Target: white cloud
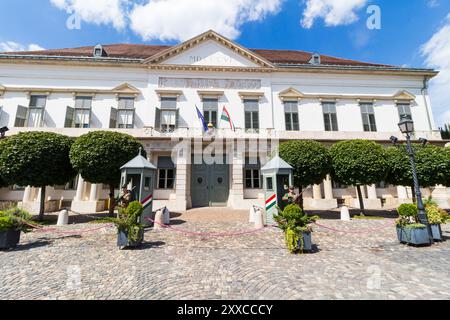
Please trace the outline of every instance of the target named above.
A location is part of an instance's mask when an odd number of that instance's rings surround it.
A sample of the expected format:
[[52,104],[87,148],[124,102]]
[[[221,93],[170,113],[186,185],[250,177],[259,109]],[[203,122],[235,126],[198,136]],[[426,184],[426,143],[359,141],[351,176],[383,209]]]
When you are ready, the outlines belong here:
[[8,41],[4,42],[0,42],[0,52],[8,52],[27,51],[31,51],[46,50],[40,46],[36,44],[33,44],[25,45],[15,42],[11,41]]
[[425,63],[427,67],[439,69],[440,73],[436,78],[432,80],[430,88],[430,95],[432,102],[437,124],[442,125],[445,123],[450,123],[450,40],[450,12],[444,22],[444,23],[437,32],[433,35],[429,41],[422,46],[421,51],[422,54],[425,58]]
[[306,0],[306,8],[303,13],[303,17],[300,24],[305,28],[311,28],[314,24],[315,20],[320,18],[324,19],[326,26],[331,26],[348,25],[358,20],[358,17],[355,12],[365,6],[368,2],[368,0]]
[[127,6],[130,2],[129,0],[50,0],[51,3],[58,8],[64,10],[69,14],[77,13],[81,20],[98,25],[102,24],[107,25],[112,24],[115,29],[122,30],[127,26],[126,18]]
[[163,41],[170,40],[186,40],[207,30],[212,29],[225,36],[234,39],[238,37],[240,33],[240,28],[245,22],[262,20],[267,14],[274,14],[278,12],[284,0],[232,0],[222,1],[200,0],[161,0],[159,1],[149,1],[145,4],[139,5],[135,5],[130,13],[131,29],[138,34],[145,40],[159,39]]

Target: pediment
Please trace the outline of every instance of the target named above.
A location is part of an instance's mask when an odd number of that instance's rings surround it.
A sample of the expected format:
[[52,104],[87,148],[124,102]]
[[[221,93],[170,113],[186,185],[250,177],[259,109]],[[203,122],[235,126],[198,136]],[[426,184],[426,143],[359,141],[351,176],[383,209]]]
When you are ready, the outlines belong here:
[[405,90],[401,90],[394,95],[394,99],[397,100],[415,100],[416,98],[417,97],[413,94]]
[[0,94],[6,90],[6,87],[5,87],[1,85],[0,86]]
[[151,64],[172,65],[195,66],[234,67],[253,68],[257,67],[270,68],[274,67],[270,62],[247,49],[224,37],[213,31],[209,31],[203,34],[174,47],[167,49],[144,61],[144,63]]
[[279,96],[282,101],[287,100],[296,100],[300,99],[304,97],[304,94],[301,92],[291,87],[279,93]]
[[111,90],[116,94],[121,94],[125,95],[127,94],[134,95],[138,95],[141,93],[140,90],[133,86],[127,83],[125,83],[118,86]]

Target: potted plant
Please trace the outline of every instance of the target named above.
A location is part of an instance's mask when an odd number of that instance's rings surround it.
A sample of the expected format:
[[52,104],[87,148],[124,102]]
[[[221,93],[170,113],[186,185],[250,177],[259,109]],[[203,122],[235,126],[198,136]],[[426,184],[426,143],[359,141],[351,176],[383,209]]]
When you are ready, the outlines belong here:
[[13,208],[6,211],[0,212],[0,249],[10,249],[16,247],[20,240],[20,236],[21,232],[28,232],[31,228],[29,223],[31,222],[31,215],[25,211],[17,208]]
[[397,221],[397,235],[400,242],[401,243],[416,245],[432,245],[432,240],[429,235],[427,227],[423,224],[419,223],[418,216],[418,207],[414,204],[402,204],[398,209],[399,218]]
[[284,210],[278,208],[279,214],[274,216],[275,221],[278,223],[279,228],[283,230],[285,234],[285,241],[288,249],[291,253],[304,252],[308,252],[312,251],[312,227],[309,225],[313,222],[316,221],[318,217],[310,217],[306,214],[303,211],[299,206],[295,204],[287,205]]
[[143,241],[144,237],[144,225],[140,223],[141,216],[143,212],[143,207],[138,201],[134,201],[129,204],[127,208],[123,208],[119,209],[119,213],[117,218],[112,219],[118,230],[118,239],[117,244],[121,250],[122,249],[128,247],[136,247],[140,246]]
[[428,205],[425,207],[426,211],[429,223],[430,222],[433,239],[437,241],[443,241],[442,234],[441,224],[445,224],[448,219],[448,215],[446,211],[438,207],[438,205]]

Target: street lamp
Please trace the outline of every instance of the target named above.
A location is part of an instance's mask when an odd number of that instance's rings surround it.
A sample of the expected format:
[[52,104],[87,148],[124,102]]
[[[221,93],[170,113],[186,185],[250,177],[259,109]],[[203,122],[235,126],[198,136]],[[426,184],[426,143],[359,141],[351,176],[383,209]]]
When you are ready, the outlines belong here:
[[[419,211],[419,217],[420,223],[424,224],[427,227],[430,238],[432,238],[431,233],[431,228],[428,221],[422,198],[419,181],[418,179],[416,167],[414,153],[411,142],[411,135],[414,131],[414,121],[407,119],[401,121],[398,125],[402,133],[406,135],[407,145],[407,151],[409,155],[410,162],[412,170],[414,186],[416,195],[417,202],[417,206]],[[425,142],[423,138],[422,143]]]

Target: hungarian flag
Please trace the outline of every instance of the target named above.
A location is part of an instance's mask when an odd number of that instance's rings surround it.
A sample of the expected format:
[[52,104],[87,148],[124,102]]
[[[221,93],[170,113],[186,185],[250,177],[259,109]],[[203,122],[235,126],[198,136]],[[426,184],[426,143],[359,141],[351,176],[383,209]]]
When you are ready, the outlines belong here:
[[229,123],[230,127],[234,132],[235,130],[235,129],[234,125],[232,121],[229,113],[225,106],[223,108],[223,112],[221,118],[221,120],[223,120]]

